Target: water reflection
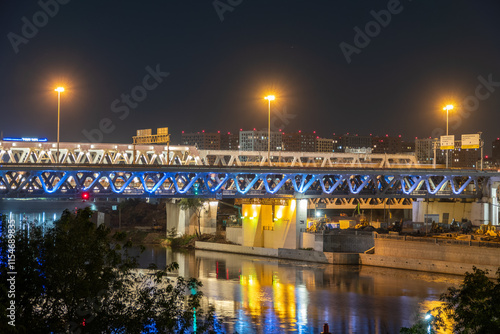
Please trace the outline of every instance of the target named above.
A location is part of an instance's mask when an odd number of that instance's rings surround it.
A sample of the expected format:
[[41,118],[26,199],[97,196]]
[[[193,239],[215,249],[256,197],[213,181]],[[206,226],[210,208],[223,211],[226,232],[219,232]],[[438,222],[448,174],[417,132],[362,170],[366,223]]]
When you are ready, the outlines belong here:
[[310,333],[320,333],[324,323],[328,323],[332,333],[399,333],[401,326],[410,326],[419,311],[426,311],[449,286],[460,284],[461,277],[371,267],[353,266],[337,266],[264,258],[255,258],[248,256],[199,250],[186,253],[179,253],[161,248],[148,248],[140,257],[139,261],[144,268],[152,262],[161,267],[173,261],[179,263],[179,275],[196,277],[203,282],[203,291],[211,304],[215,305],[217,314],[224,317],[224,325],[228,333],[283,333],[287,332]]

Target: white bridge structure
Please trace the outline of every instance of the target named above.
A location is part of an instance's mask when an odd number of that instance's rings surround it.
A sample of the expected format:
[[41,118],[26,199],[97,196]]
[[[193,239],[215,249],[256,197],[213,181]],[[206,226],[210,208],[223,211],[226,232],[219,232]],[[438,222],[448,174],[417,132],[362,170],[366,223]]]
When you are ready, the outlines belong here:
[[59,163],[67,165],[119,165],[184,166],[190,165],[199,166],[215,166],[219,167],[230,166],[238,167],[253,166],[316,168],[340,168],[344,167],[367,168],[431,168],[431,165],[419,165],[414,155],[408,154],[372,154],[338,153],[297,152],[277,151],[271,152],[271,162],[267,157],[267,152],[250,151],[200,150],[193,146],[137,145],[129,144],[75,143],[64,142],[60,144],[59,162],[57,158],[57,143],[51,142],[20,142],[0,141],[0,163],[19,164],[54,164]]

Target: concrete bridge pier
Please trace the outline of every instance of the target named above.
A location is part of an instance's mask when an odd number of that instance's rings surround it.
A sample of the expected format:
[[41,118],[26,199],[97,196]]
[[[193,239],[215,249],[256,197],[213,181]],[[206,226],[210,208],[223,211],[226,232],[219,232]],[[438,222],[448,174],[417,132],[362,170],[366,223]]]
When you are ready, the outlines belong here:
[[[168,231],[175,227],[178,236],[185,234],[191,235],[196,233],[198,230],[198,218],[197,213],[193,210],[181,210],[178,205],[179,199],[175,199],[170,202],[166,203],[166,211],[167,231]],[[200,229],[202,234],[216,234],[217,205],[218,207],[218,201],[207,201],[199,211],[200,217]]]
[[[484,188],[485,192],[483,198],[476,203],[477,208],[476,212],[473,212],[474,219],[473,221],[472,221],[474,225],[479,225],[487,224],[491,222],[492,225],[499,225],[499,213],[498,190],[500,186],[500,178],[496,177],[492,177]],[[475,224],[474,220],[479,222],[479,224]]]
[[305,231],[307,222],[307,200],[303,199],[298,200],[294,199],[289,201],[288,205],[264,204],[242,204],[242,234],[243,246],[271,248],[276,249],[280,248],[297,249],[301,248],[301,232]]
[[475,201],[467,200],[449,202],[441,201],[435,199],[431,201],[422,199],[413,202],[413,221],[418,222],[424,222],[426,215],[439,215],[438,222],[443,222],[446,215],[448,216],[448,224],[454,219],[460,222],[462,218],[469,219],[473,225],[478,226],[486,224],[499,225],[499,213],[498,190],[500,186],[500,178],[491,178],[487,185],[484,186],[483,192],[483,197]]

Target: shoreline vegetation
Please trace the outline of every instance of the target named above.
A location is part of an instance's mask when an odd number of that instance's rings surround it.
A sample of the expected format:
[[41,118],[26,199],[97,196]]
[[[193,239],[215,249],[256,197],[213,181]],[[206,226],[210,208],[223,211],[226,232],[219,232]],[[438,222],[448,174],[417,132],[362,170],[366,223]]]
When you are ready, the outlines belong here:
[[219,234],[214,235],[210,234],[203,234],[199,236],[195,235],[183,235],[177,236],[176,230],[168,231],[166,234],[164,230],[125,228],[120,229],[115,228],[111,230],[111,235],[122,234],[126,240],[130,241],[133,245],[147,245],[167,247],[175,249],[195,249],[195,242],[198,241],[211,242],[225,244],[234,244],[225,240],[225,234]]
[[0,279],[5,283],[10,275],[6,250],[14,243],[16,266],[24,269],[17,272],[15,278],[15,307],[8,311],[9,291],[4,284],[0,285],[0,315],[5,319],[11,315],[15,324],[0,323],[0,333],[84,333],[192,333],[213,333],[220,332],[220,321],[212,304],[202,308],[202,282],[196,279],[178,276],[174,279],[167,276],[179,267],[174,261],[163,269],[150,265],[151,272],[143,273],[134,270],[138,267],[137,258],[129,254],[129,250],[133,247],[132,237],[140,239],[141,233],[130,237],[123,231],[112,231],[103,225],[97,226],[91,220],[92,212],[88,207],[75,213],[65,210],[53,227],[45,230],[35,227],[28,232],[24,230],[15,231],[9,239],[4,232],[0,239]]

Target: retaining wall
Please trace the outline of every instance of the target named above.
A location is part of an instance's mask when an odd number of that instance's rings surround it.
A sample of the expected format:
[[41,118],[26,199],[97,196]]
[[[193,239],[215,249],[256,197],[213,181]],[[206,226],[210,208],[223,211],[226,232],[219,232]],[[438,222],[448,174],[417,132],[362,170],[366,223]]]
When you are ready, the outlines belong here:
[[398,236],[378,236],[375,239],[375,250],[374,254],[360,254],[360,264],[384,267],[451,274],[464,275],[467,271],[472,272],[474,266],[481,269],[489,271],[489,276],[494,277],[497,270],[500,266],[500,245],[496,243],[479,242],[471,241],[462,241],[446,239],[432,238],[422,238]]
[[359,254],[355,253],[340,253],[322,252],[310,250],[304,250],[286,249],[282,248],[276,249],[256,247],[251,247],[235,245],[203,242],[195,242],[195,248],[198,249],[223,252],[270,257],[284,259],[322,263],[329,264],[360,264]]
[[362,253],[371,248],[374,247],[374,237],[372,232],[350,231],[338,230],[340,231],[329,231],[325,233],[313,233],[303,232],[303,239],[302,248],[311,248],[317,251],[328,252]]

